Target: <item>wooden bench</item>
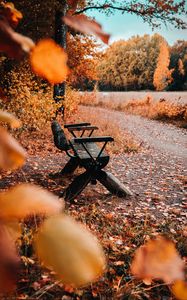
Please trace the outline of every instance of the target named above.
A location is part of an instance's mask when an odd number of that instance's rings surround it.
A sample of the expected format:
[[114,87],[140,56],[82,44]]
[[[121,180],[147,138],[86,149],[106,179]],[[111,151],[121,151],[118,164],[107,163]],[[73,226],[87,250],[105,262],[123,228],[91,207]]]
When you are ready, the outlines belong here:
[[102,169],[108,164],[110,156],[106,153],[105,148],[108,142],[114,141],[113,137],[107,136],[93,136],[93,134],[98,128],[97,126],[93,126],[89,123],[67,124],[63,127],[69,131],[73,138],[68,141],[65,135],[64,131],[60,126],[57,121],[53,121],[52,126],[52,130],[56,147],[65,152],[71,158],[60,173],[54,174],[53,178],[57,175],[58,177],[67,174],[73,173],[77,167],[83,167],[85,170],[81,175],[77,176],[63,193],[65,200],[73,201],[82,191],[89,183],[96,184],[98,181],[106,187],[111,193],[116,195],[120,197],[123,197],[127,195],[131,195],[131,192],[114,176],[110,173]]

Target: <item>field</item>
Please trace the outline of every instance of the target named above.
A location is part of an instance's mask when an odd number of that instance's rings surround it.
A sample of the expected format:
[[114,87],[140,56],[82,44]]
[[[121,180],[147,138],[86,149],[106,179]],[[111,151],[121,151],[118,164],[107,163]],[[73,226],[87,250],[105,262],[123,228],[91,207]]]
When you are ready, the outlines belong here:
[[130,101],[131,100],[136,99],[140,99],[140,100],[150,95],[152,96],[154,100],[158,100],[163,99],[173,102],[181,103],[186,104],[187,102],[187,93],[186,91],[182,92],[165,92],[145,91],[128,91],[126,92],[98,92],[97,95],[97,100],[114,100],[118,102]]
[[95,106],[107,108],[111,110],[121,111],[131,115],[139,115],[146,118],[171,123],[179,127],[187,128],[187,92],[150,92],[152,93],[144,92],[124,92],[120,93],[98,92],[94,93],[82,93],[80,99],[80,104],[88,106]]

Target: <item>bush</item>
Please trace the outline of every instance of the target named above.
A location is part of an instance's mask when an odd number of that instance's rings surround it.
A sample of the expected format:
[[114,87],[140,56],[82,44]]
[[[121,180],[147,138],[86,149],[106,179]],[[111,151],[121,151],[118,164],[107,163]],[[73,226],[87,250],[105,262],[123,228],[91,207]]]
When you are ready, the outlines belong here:
[[66,88],[66,96],[64,101],[57,103],[53,100],[53,88],[44,80],[38,78],[33,74],[27,61],[25,61],[18,64],[16,63],[12,69],[5,75],[3,77],[4,86],[6,86],[4,90],[7,96],[6,100],[0,99],[0,108],[8,111],[14,113],[22,121],[23,125],[22,130],[37,130],[42,128],[55,117],[56,112],[61,105],[65,105],[66,116],[68,116],[76,111],[78,103],[78,93],[77,93],[69,87]]

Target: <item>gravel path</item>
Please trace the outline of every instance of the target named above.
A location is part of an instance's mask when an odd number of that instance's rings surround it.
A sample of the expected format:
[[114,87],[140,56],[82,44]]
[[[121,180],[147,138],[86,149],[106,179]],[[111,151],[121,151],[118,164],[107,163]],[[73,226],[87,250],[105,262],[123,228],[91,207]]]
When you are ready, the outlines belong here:
[[[150,210],[153,216],[155,215],[168,217],[169,214],[176,214],[176,217],[186,223],[187,210],[186,192],[187,176],[187,134],[185,129],[179,129],[174,126],[136,116],[128,115],[124,113],[96,107],[98,108],[81,107],[81,114],[86,114],[87,110],[91,109],[93,114],[101,115],[109,121],[117,124],[123,129],[128,130],[137,139],[143,144],[143,150],[136,154],[123,154],[113,157],[110,162],[108,168],[133,191],[135,197],[134,202],[128,202],[128,205],[132,206],[135,214],[141,215],[145,215],[144,210]],[[124,208],[124,201],[119,207]]]
[[[138,140],[144,144],[146,148],[151,148],[157,151],[167,155],[172,158],[175,156],[177,160],[178,158],[187,159],[187,132],[185,129],[181,129],[169,124],[162,123],[157,121],[151,120],[138,116],[125,114],[124,112],[112,111],[107,109],[101,108],[91,108],[93,114],[98,113],[108,120],[108,121],[119,125],[122,129],[126,129],[135,136]],[[91,109],[86,107],[81,107],[81,112],[86,115],[86,110]]]

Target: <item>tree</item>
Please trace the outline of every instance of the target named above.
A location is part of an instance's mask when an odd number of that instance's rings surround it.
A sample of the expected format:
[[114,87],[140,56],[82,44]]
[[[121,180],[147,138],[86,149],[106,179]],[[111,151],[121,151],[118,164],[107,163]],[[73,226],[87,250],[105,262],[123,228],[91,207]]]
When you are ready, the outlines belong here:
[[161,91],[165,89],[172,80],[172,77],[171,77],[173,70],[169,70],[170,58],[169,48],[167,44],[168,43],[162,42],[160,45],[160,53],[159,53],[157,65],[154,75],[153,83],[156,89],[156,90]]
[[171,57],[170,64],[170,68],[174,69],[174,71],[172,75],[173,79],[173,81],[171,85],[169,86],[170,90],[186,90],[187,88],[187,42],[185,41],[178,40],[170,49]]
[[145,35],[141,37],[137,36],[133,37],[126,41],[121,40],[112,44],[107,50],[104,57],[98,65],[98,71],[99,85],[101,89],[116,90],[126,90],[153,89],[153,77],[156,66],[159,53],[159,45],[161,41],[164,41],[163,37],[157,34],[152,35],[154,36]]
[[85,36],[80,34],[73,35],[69,33],[67,35],[67,53],[70,58],[68,62],[69,67],[71,71],[68,78],[68,83],[74,88],[82,89],[87,89],[93,85],[97,78],[96,67],[98,58],[100,58],[99,45],[93,38],[89,36]]
[[[127,13],[134,14],[141,17],[144,21],[149,23],[153,27],[158,27],[162,23],[166,24],[169,23],[178,28],[186,28],[186,24],[181,17],[186,14],[185,7],[185,1],[183,0],[178,1],[172,0],[155,0],[137,1],[131,0],[127,2],[123,0],[107,0],[103,1],[93,0],[55,0],[51,1],[47,0],[46,1],[36,0],[15,0],[14,2],[17,7],[22,11],[25,16],[24,21],[20,23],[20,30],[37,40],[42,36],[46,36],[55,37],[57,42],[61,45],[65,45],[66,35],[66,27],[63,23],[62,17],[67,11],[68,17],[74,17],[71,21],[71,26],[74,27],[77,17],[84,17],[84,13],[86,13],[90,10],[97,10],[106,14],[109,15],[119,10],[122,14]],[[56,100],[63,99],[65,90],[63,82],[55,87],[54,93],[54,97]],[[80,23],[79,29],[84,32],[88,27]]]
[[[93,0],[56,0],[50,1],[32,0],[15,0],[14,2],[18,8],[25,14],[25,18],[20,27],[24,34],[26,33],[31,37],[37,40],[39,38],[44,35],[47,36],[54,36],[54,31],[56,31],[56,39],[59,44],[64,45],[66,28],[63,24],[62,16],[67,12],[75,17],[84,13],[86,13],[90,10],[97,10],[106,14],[109,15],[119,10],[122,14],[128,12],[126,13],[134,14],[141,17],[144,21],[149,23],[152,27],[157,27],[162,23],[166,24],[169,23],[178,28],[186,28],[186,24],[181,17],[185,12],[185,1],[183,0],[178,1],[172,0],[156,0],[136,1],[132,0],[127,2],[123,0],[107,0],[103,1]],[[56,30],[54,30],[55,18],[56,16]],[[32,27],[30,21],[32,19]],[[39,28],[36,32],[35,28]]]

